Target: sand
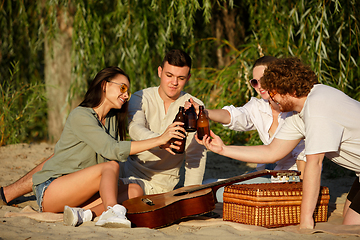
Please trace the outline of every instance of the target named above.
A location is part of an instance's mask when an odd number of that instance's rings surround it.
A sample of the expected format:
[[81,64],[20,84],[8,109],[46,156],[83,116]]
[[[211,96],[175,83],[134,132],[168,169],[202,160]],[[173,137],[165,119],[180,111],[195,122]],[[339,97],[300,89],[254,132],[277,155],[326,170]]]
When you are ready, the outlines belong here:
[[[37,208],[34,195],[30,193],[13,201],[11,206],[1,206],[0,211],[0,239],[124,239],[197,239],[201,240],[220,239],[237,239],[241,238],[250,239],[319,239],[360,239],[360,226],[341,226],[342,219],[341,215],[343,203],[355,177],[352,173],[336,166],[329,161],[325,161],[322,180],[322,185],[330,188],[329,216],[328,222],[317,224],[314,230],[298,230],[297,226],[291,226],[269,229],[263,227],[241,224],[222,220],[222,204],[218,203],[214,211],[220,215],[216,218],[202,217],[194,217],[188,218],[166,227],[158,229],[141,228],[121,229],[114,229],[95,227],[95,222],[86,223],[78,227],[63,226],[62,214],[47,216],[36,212]],[[45,143],[37,144],[19,144],[0,147],[0,187],[9,184],[16,180],[53,153],[54,145]],[[223,157],[209,152],[206,170],[204,178],[227,178],[243,174],[254,169],[254,165],[244,163]]]

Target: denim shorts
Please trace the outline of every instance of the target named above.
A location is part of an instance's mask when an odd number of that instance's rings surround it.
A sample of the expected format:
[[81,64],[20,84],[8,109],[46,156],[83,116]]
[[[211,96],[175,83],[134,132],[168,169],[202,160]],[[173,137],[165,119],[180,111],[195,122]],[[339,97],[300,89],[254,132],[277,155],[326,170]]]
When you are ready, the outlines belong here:
[[35,186],[36,197],[38,206],[39,206],[39,211],[42,212],[42,208],[43,196],[45,191],[48,187],[56,178],[50,178],[50,179],[40,184]]

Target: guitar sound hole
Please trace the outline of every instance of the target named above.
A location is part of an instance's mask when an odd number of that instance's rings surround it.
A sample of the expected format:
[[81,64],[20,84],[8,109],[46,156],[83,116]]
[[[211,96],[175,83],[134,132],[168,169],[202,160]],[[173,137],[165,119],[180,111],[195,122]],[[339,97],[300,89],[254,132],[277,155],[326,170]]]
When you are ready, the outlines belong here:
[[189,194],[188,192],[182,192],[174,194],[174,196],[181,196]]

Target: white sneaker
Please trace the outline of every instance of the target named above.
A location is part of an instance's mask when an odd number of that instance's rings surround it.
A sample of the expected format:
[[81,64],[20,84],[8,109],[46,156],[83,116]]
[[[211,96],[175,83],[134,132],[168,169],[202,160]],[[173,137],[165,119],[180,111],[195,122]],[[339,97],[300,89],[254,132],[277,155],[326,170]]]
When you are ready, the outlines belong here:
[[77,226],[85,222],[87,222],[91,221],[93,216],[91,210],[86,210],[82,208],[72,208],[68,206],[65,206],[64,209],[63,219],[64,225],[73,226]]
[[117,204],[112,207],[108,207],[108,210],[102,213],[102,214],[99,218],[99,219],[95,224],[95,226],[109,227],[112,228],[131,228],[131,223],[126,217],[126,208],[121,205]]

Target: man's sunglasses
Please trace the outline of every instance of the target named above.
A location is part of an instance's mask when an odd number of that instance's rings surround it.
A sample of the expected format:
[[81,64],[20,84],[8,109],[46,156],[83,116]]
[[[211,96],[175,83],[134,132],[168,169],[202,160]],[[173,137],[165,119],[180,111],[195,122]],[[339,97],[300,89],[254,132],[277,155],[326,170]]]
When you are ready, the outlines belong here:
[[274,92],[268,91],[268,93],[272,101],[278,104],[273,98],[277,93],[278,92]]
[[120,92],[123,93],[123,94],[127,92],[128,96],[127,102],[128,100],[129,102],[131,95],[131,93],[128,87],[125,83],[121,83],[121,84],[111,81],[106,81],[112,83],[113,83],[120,86]]

